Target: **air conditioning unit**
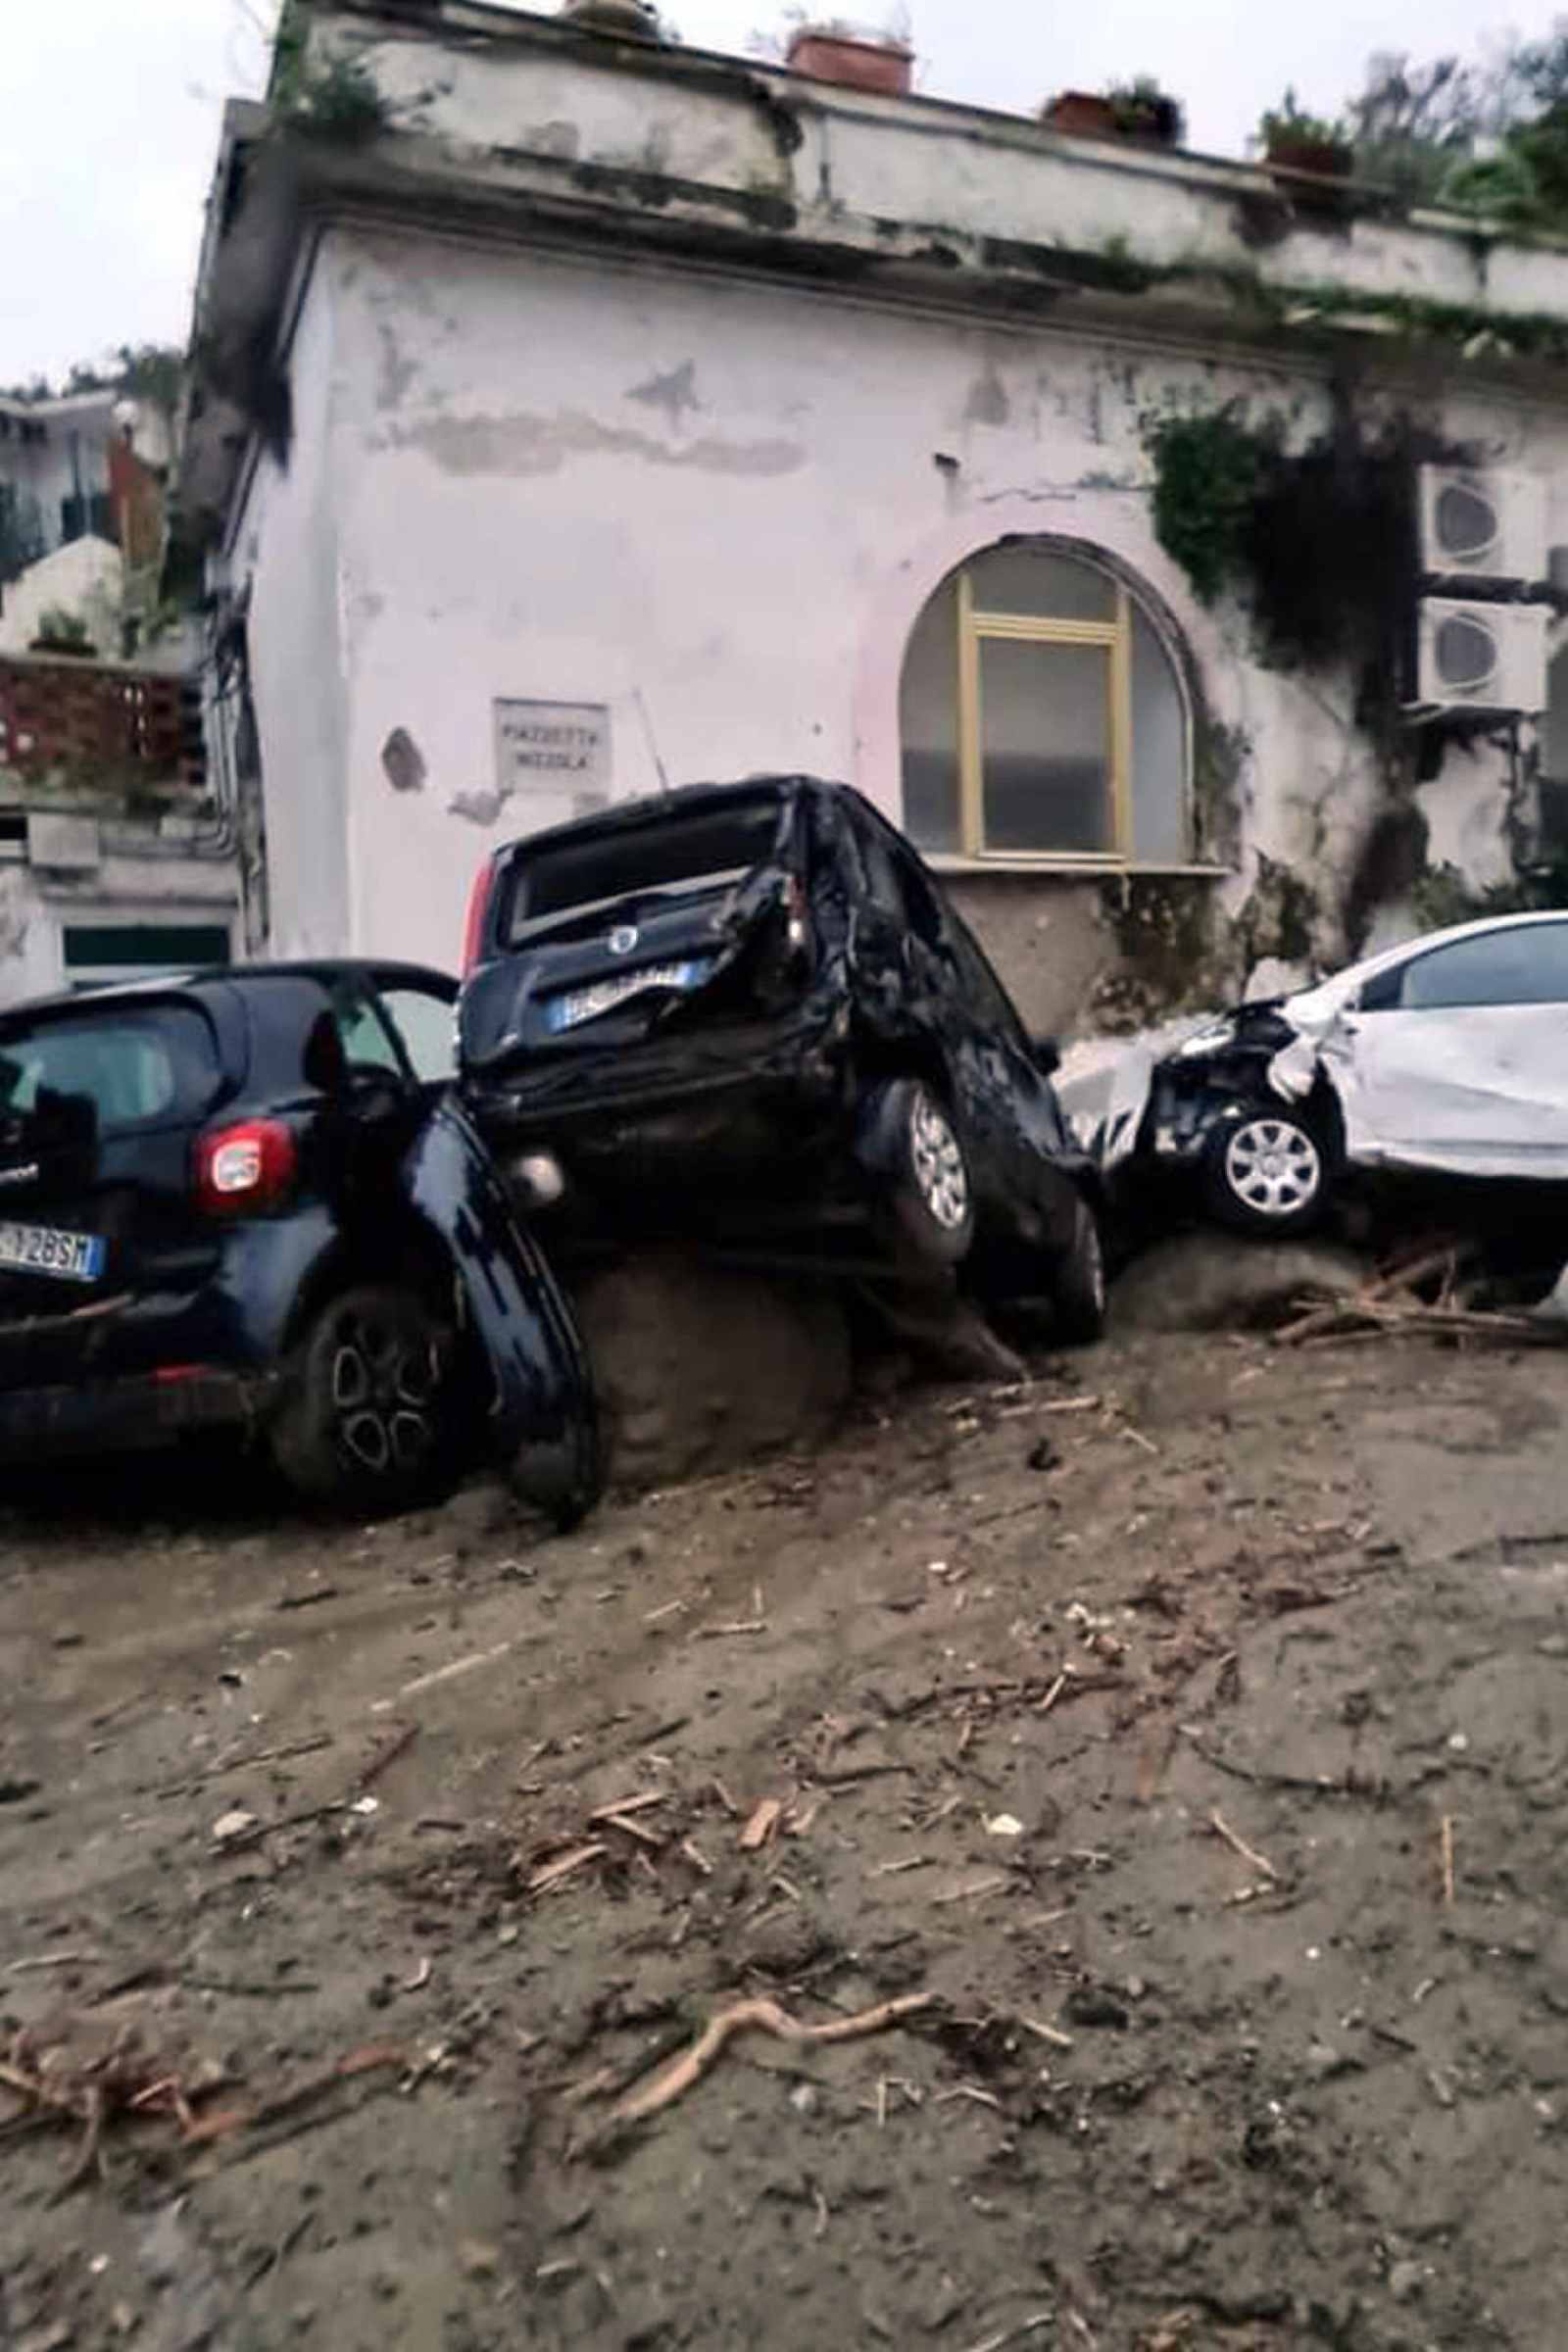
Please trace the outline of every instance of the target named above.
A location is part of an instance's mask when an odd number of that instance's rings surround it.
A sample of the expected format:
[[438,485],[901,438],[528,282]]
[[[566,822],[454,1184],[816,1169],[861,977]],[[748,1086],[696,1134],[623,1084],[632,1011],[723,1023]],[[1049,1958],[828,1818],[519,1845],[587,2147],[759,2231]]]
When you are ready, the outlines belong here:
[[1419,701],[1431,707],[1536,715],[1545,710],[1547,698],[1546,632],[1550,608],[1430,598],[1421,601],[1419,619]]
[[1534,584],[1546,576],[1546,502],[1544,483],[1533,474],[1426,466],[1420,469],[1421,560],[1425,573]]

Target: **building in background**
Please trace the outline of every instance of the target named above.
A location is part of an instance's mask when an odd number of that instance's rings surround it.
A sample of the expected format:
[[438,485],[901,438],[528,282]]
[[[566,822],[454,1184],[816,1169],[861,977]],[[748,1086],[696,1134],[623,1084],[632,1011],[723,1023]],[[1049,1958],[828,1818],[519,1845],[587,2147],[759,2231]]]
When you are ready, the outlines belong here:
[[159,406],[110,390],[29,402],[0,401],[0,1004],[66,986],[227,959],[239,939],[237,865],[231,820],[208,787],[197,633],[189,624],[157,625],[171,434]]
[[[224,741],[265,800],[270,942],[278,953],[389,952],[451,962],[472,873],[496,840],[636,792],[766,770],[808,770],[855,782],[934,858],[1037,1027],[1108,1025],[1352,948],[1449,893],[1509,886],[1542,856],[1542,773],[1568,746],[1561,582],[1568,578],[1568,254],[1318,180],[913,97],[896,52],[867,75],[842,41],[816,41],[791,71],[641,37],[634,0],[586,0],[555,20],[464,0],[326,0],[289,15],[270,110],[230,109],[200,270],[194,347],[202,360],[178,488],[181,534],[205,556],[230,660]],[[1374,696],[1358,648],[1281,647],[1292,566],[1361,584],[1348,456],[1406,501],[1370,552],[1394,575],[1377,627],[1390,652]],[[1261,466],[1271,431],[1294,453],[1301,536],[1252,556],[1275,566],[1274,642],[1228,580],[1200,576],[1236,507],[1218,460]],[[1196,423],[1214,483],[1171,521],[1182,486],[1161,427]]]

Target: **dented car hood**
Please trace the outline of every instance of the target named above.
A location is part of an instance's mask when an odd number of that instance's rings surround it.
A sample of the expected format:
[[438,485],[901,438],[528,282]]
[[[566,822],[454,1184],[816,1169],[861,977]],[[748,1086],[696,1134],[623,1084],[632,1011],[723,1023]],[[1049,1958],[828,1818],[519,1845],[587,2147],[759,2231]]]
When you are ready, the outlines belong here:
[[1166,1089],[1213,1088],[1216,1102],[1260,1088],[1286,1103],[1300,1103],[1326,1083],[1341,1109],[1346,1158],[1353,1165],[1494,1179],[1568,1180],[1568,1007],[1544,1003],[1363,1009],[1368,984],[1430,944],[1412,940],[1296,994],[1150,1031],[1069,1071],[1057,1086],[1080,1140],[1109,1171],[1150,1144],[1148,1112]]

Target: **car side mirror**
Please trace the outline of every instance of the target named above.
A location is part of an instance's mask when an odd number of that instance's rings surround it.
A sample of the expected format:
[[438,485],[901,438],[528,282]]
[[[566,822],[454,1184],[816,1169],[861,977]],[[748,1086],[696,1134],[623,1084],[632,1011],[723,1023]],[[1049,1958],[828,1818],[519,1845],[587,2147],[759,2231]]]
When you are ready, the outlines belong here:
[[1061,1065],[1061,1054],[1058,1040],[1053,1036],[1042,1036],[1031,1039],[1032,1057],[1038,1069],[1047,1077],[1053,1076]]

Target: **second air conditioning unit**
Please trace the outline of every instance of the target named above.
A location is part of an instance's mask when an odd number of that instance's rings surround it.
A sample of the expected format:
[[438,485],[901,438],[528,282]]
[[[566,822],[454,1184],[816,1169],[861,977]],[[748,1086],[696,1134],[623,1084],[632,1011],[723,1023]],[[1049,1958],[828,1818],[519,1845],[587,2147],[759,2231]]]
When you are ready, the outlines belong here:
[[1421,601],[1419,622],[1419,701],[1430,707],[1514,714],[1539,714],[1546,706],[1546,626],[1551,612],[1544,607],[1429,598]]
[[1530,473],[1424,466],[1420,470],[1421,562],[1426,574],[1530,584],[1544,579],[1546,569],[1546,503],[1543,481]]

